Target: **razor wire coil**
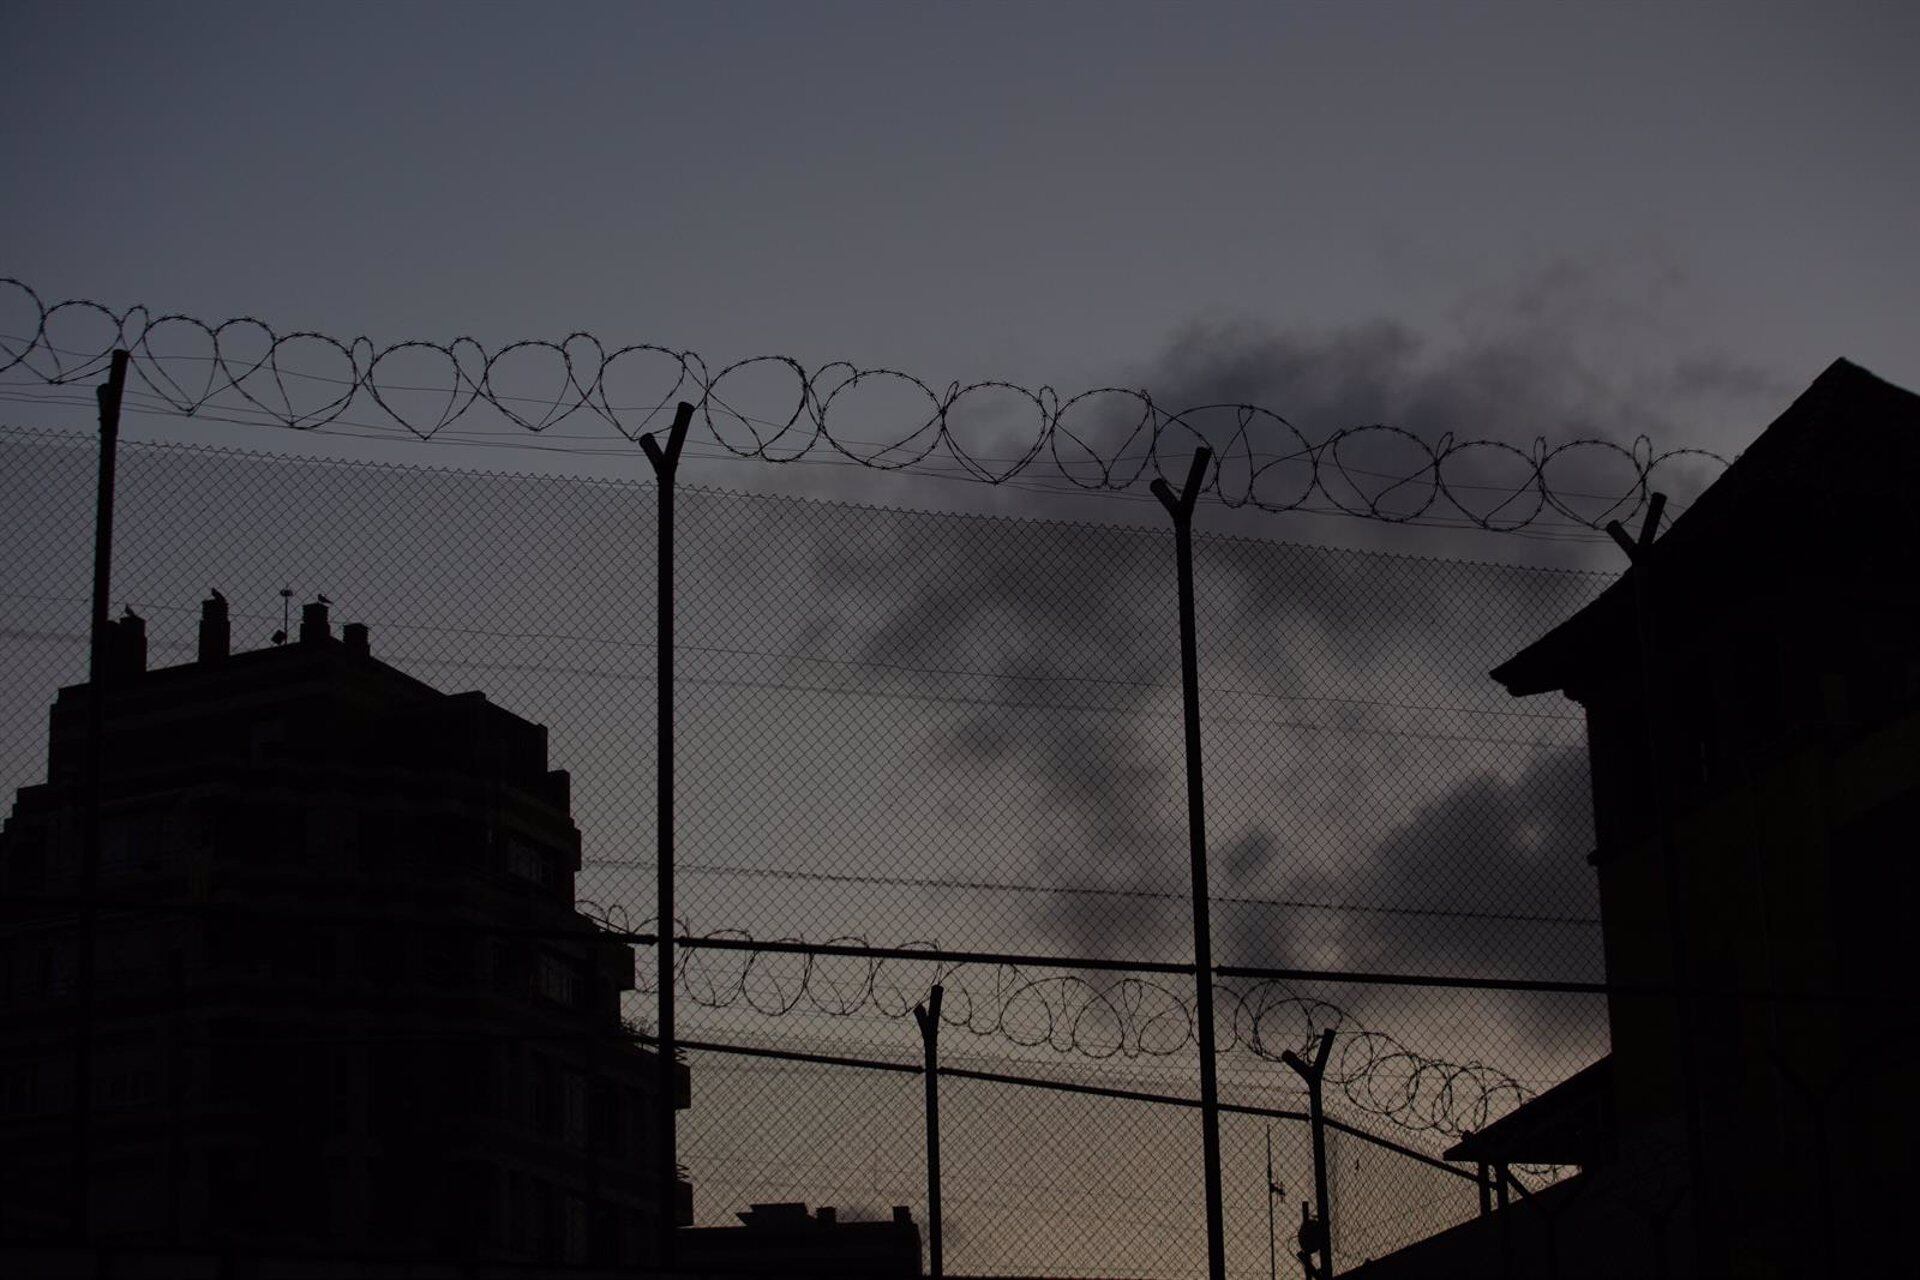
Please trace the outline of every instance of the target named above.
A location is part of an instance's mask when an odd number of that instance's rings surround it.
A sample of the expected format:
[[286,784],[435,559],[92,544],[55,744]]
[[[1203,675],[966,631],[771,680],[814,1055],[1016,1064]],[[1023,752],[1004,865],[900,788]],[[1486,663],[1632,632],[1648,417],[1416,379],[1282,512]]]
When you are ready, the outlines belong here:
[[[661,425],[675,401],[689,401],[712,446],[735,458],[781,463],[824,458],[876,470],[955,475],[993,486],[1042,472],[1079,490],[1120,492],[1157,477],[1183,475],[1193,447],[1206,444],[1219,458],[1204,486],[1223,505],[1277,512],[1312,508],[1393,523],[1462,522],[1488,531],[1513,532],[1547,520],[1595,530],[1635,515],[1667,473],[1686,465],[1726,466],[1727,459],[1698,448],[1657,449],[1645,435],[1627,445],[1594,436],[1529,445],[1446,434],[1434,441],[1385,422],[1339,428],[1316,441],[1275,410],[1246,402],[1164,407],[1147,390],[1107,386],[1070,394],[993,379],[940,386],[899,370],[832,361],[811,370],[787,355],[757,355],[713,367],[697,353],[649,343],[613,345],[580,330],[559,339],[525,339],[490,347],[471,337],[379,343],[303,329],[283,333],[253,316],[216,321],[134,305],[117,311],[89,298],[47,303],[24,281],[0,276],[0,317],[13,316],[0,333],[0,375],[58,387],[101,375],[114,348],[130,351],[132,375],[172,411],[185,416],[238,407],[266,425],[317,431],[364,407],[423,442],[449,432],[484,405],[518,430],[539,435],[584,413],[632,443]],[[883,440],[862,440],[850,420],[861,389],[887,388],[918,407]],[[1016,423],[991,433],[1002,443],[984,449],[967,443],[967,422],[997,399]],[[1570,477],[1609,464],[1626,478],[1616,493],[1592,493]],[[757,413],[743,407],[752,382],[772,375],[782,389]],[[535,372],[551,395],[524,397],[505,388]],[[433,370],[432,385],[407,380],[402,367]],[[618,390],[636,381],[650,392],[629,398]]]
[[[722,951],[688,945],[675,952],[676,987],[682,998],[710,1011],[743,1010],[768,1018],[792,1016],[907,1018],[936,981],[945,989],[942,1023],[981,1039],[1093,1061],[1167,1059],[1196,1051],[1198,1019],[1191,998],[1157,977],[1125,974],[1104,981],[1073,972],[1040,974],[1015,963],[974,964],[930,956],[927,961],[813,952],[797,940],[781,939],[778,948],[757,949],[746,931],[727,929],[696,936],[732,944]],[[1278,1064],[1285,1052],[1308,1053],[1322,1032],[1334,1031],[1336,1047],[1324,1080],[1353,1110],[1415,1133],[1456,1140],[1524,1102],[1533,1091],[1506,1072],[1477,1061],[1456,1062],[1424,1054],[1389,1033],[1367,1028],[1337,1003],[1300,992],[1284,980],[1215,984],[1217,1049]],[[634,933],[625,910],[582,900],[578,909],[612,931]],[[819,947],[866,948],[869,940],[848,934],[818,943]],[[645,994],[657,988],[649,966],[635,966],[635,991]],[[638,924],[641,935],[653,929],[651,918]]]

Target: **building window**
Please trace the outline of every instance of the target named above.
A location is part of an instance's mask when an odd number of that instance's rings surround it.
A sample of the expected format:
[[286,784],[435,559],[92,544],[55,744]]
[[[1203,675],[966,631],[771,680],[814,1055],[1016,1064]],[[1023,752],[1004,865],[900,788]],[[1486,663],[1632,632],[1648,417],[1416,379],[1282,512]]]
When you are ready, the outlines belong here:
[[559,1198],[553,1185],[544,1179],[534,1178],[532,1184],[533,1254],[546,1261],[558,1260],[560,1237],[558,1218]]
[[167,945],[172,940],[158,927],[137,927],[101,930],[97,946],[97,975],[104,987],[124,991],[161,983],[165,978]]
[[620,1112],[626,1152],[637,1152],[645,1149],[647,1133],[646,1129],[647,1119],[641,1096],[636,1089],[623,1087],[620,1091]]
[[72,995],[75,979],[75,949],[71,939],[63,936],[43,936],[34,948],[31,958],[32,971],[26,975],[28,995],[41,1000],[60,1000]]
[[33,1061],[0,1064],[0,1115],[11,1117],[24,1117],[39,1114],[43,1104],[39,1088],[40,1063]]
[[102,825],[98,872],[100,883],[111,884],[152,877],[161,870],[161,824],[155,814],[126,814],[108,818]]
[[536,954],[532,948],[524,944],[511,941],[501,941],[495,947],[494,982],[498,989],[519,998],[527,998],[534,989],[536,964]]
[[532,1208],[529,1175],[517,1170],[509,1173],[507,1180],[508,1216],[508,1246],[512,1251],[523,1255],[531,1252],[532,1238]]
[[581,1196],[569,1194],[564,1199],[563,1232],[563,1260],[569,1264],[581,1264],[587,1262],[589,1255],[589,1219],[587,1203]]
[[301,862],[307,857],[310,841],[310,811],[299,806],[241,799],[232,803],[217,821],[217,843],[223,857],[258,866]]
[[507,866],[510,874],[544,888],[552,884],[552,856],[537,844],[519,835],[509,834],[506,838]]
[[587,1146],[588,1123],[588,1088],[586,1078],[578,1071],[564,1070],[561,1077],[561,1108],[562,1138],[568,1146],[583,1150]]
[[40,893],[47,889],[47,842],[45,828],[27,827],[10,832],[7,844],[7,882],[14,891],[24,893]]
[[556,1132],[558,1121],[558,1083],[557,1074],[551,1062],[542,1055],[535,1054],[532,1061],[531,1082],[531,1120],[535,1132],[542,1136],[551,1136]]
[[335,940],[331,930],[322,927],[283,923],[277,925],[269,932],[256,932],[253,941],[259,952],[253,966],[257,969],[262,961],[274,981],[289,983],[331,982],[335,969]]
[[582,1002],[584,983],[579,964],[568,958],[544,951],[539,958],[536,970],[536,991],[543,998],[568,1007],[578,1007]]
[[595,1144],[610,1157],[618,1158],[625,1155],[625,1135],[621,1125],[618,1103],[619,1093],[615,1086],[605,1081],[595,1081],[590,1088],[590,1126]]
[[335,1049],[332,1060],[330,1102],[328,1120],[329,1131],[339,1136],[355,1132],[355,1120],[357,1113],[356,1063],[353,1050]]
[[608,1267],[620,1263],[618,1222],[614,1210],[603,1203],[595,1206],[592,1212],[593,1250],[592,1261]]
[[284,755],[287,741],[287,728],[285,720],[277,717],[254,724],[249,735],[249,760],[257,766],[280,759]]
[[158,1057],[152,1046],[136,1046],[111,1050],[101,1054],[94,1067],[93,1104],[103,1109],[137,1108],[152,1104],[158,1096]]
[[409,978],[405,937],[397,925],[375,924],[362,929],[359,937],[362,980],[377,986],[388,987],[404,985]]
[[435,986],[458,987],[470,981],[473,965],[472,939],[452,928],[442,928],[426,933],[422,940],[427,953],[427,977]]

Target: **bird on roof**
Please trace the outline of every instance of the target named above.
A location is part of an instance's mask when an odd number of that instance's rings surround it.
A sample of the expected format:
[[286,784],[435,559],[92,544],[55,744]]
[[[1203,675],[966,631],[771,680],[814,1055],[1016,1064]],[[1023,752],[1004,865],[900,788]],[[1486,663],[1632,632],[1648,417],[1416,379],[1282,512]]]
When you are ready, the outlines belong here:
[[329,597],[322,593],[317,595],[316,602],[322,604],[331,604],[332,602]]
[[210,588],[210,595],[212,599],[220,603],[226,603],[226,598],[218,588]]
[[139,616],[132,610],[130,606],[123,603],[123,611],[122,618],[125,620],[140,620]]

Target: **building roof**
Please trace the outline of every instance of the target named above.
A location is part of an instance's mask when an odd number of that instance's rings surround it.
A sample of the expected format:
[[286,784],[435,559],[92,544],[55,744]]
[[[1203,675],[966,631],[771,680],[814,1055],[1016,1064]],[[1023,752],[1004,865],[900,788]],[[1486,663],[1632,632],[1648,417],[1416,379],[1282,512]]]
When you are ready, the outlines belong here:
[[885,1280],[921,1275],[921,1235],[908,1207],[895,1205],[889,1220],[840,1220],[835,1208],[824,1206],[812,1214],[804,1202],[757,1203],[736,1215],[742,1225],[685,1228],[677,1236],[678,1263],[702,1275],[715,1274],[746,1278],[778,1276],[783,1280]]
[[[1642,558],[1658,614],[1669,621],[1732,622],[1727,608],[1762,598],[1806,601],[1806,591],[1915,589],[1915,562],[1920,559],[1920,507],[1910,491],[1920,471],[1920,398],[1845,360],[1836,360],[1704,491]],[[1633,651],[1633,584],[1625,574],[1592,603],[1490,673],[1516,696],[1564,689],[1573,694],[1627,660]]]
[[1449,1160],[1481,1162],[1491,1164],[1592,1165],[1603,1157],[1611,1141],[1612,1058],[1609,1054],[1531,1099],[1477,1132],[1468,1132],[1460,1142],[1443,1154]]
[[[109,621],[106,697],[108,777],[122,781],[232,760],[325,762],[386,770],[450,770],[469,779],[508,784],[564,814],[570,807],[570,785],[566,771],[549,768],[547,728],[492,703],[481,692],[444,693],[371,655],[366,627],[350,626],[345,640],[330,633],[322,606],[310,606],[298,640],[250,651],[229,652],[223,639],[192,661],[148,669],[144,625],[138,618]],[[75,785],[84,777],[92,683],[77,683],[59,689],[49,720],[47,784]]]

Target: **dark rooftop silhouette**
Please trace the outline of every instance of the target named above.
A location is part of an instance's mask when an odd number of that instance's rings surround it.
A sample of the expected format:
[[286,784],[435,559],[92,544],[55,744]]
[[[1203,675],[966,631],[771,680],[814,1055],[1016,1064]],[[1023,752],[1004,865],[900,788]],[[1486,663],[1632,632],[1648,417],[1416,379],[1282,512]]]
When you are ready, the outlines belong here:
[[[620,997],[633,983],[633,955],[573,908],[580,837],[570,818],[568,774],[549,767],[546,730],[471,693],[445,694],[373,657],[365,626],[332,635],[325,599],[304,606],[295,643],[231,654],[227,605],[217,593],[203,604],[195,661],[148,671],[144,624],[131,614],[111,624],[96,977],[91,1000],[94,1087],[83,1176],[89,1244],[274,1254],[637,1265],[650,1255],[658,1196],[649,1155],[660,1140],[647,1121],[656,1059],[622,1027]],[[0,1241],[70,1239],[74,1211],[73,1126],[76,917],[61,905],[80,886],[75,825],[93,686],[62,688],[50,716],[47,782],[21,789],[0,838],[0,873],[9,892],[0,935],[16,974],[0,1045],[9,1085],[0,1125]],[[691,1219],[690,1187],[677,1183],[677,1219]]]

